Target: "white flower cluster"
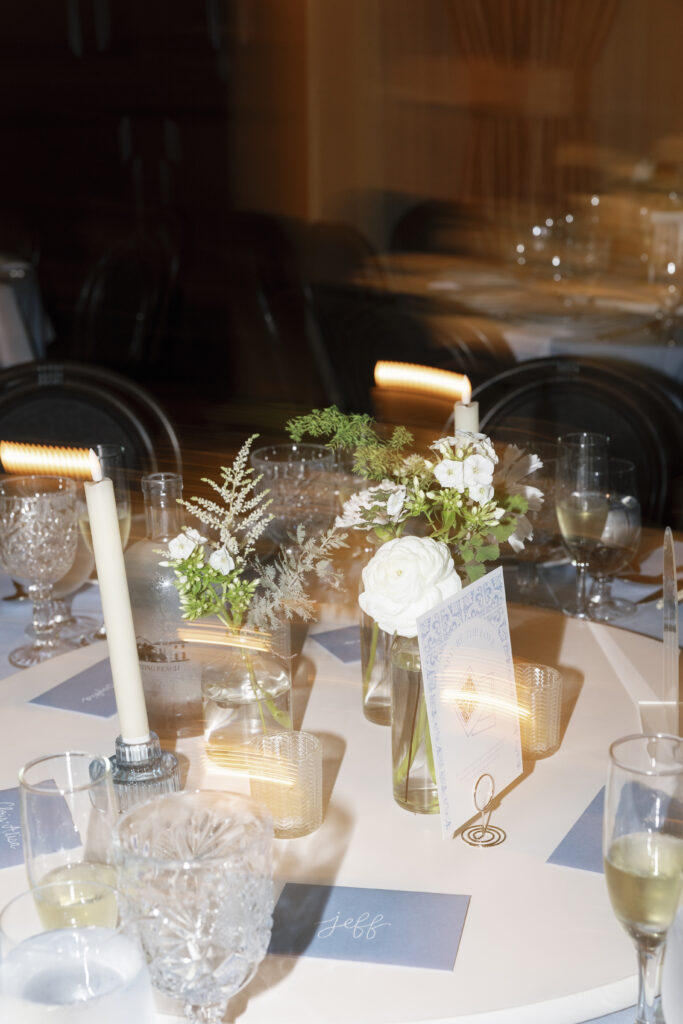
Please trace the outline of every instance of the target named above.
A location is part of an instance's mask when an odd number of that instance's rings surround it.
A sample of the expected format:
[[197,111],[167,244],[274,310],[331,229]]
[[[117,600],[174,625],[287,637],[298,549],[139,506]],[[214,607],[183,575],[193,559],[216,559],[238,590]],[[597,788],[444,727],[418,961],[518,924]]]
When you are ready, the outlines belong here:
[[[195,529],[189,528],[169,541],[168,548],[168,553],[170,561],[179,561],[189,558],[197,548],[204,547],[208,542],[207,538],[203,536]],[[217,572],[227,576],[235,567],[235,560],[225,546],[213,547],[208,560],[209,566]],[[170,562],[162,562],[161,565],[168,565]]]
[[443,458],[433,468],[434,476],[443,487],[454,489],[462,493],[466,491],[471,501],[481,505],[486,504],[494,498],[493,475],[498,458],[490,440],[485,434],[456,431],[455,435],[441,438],[429,446]]
[[405,504],[408,490],[405,485],[395,483],[384,479],[380,484],[353,494],[344,504],[342,514],[335,519],[335,528],[340,529],[359,527],[367,528],[400,522],[406,516]]

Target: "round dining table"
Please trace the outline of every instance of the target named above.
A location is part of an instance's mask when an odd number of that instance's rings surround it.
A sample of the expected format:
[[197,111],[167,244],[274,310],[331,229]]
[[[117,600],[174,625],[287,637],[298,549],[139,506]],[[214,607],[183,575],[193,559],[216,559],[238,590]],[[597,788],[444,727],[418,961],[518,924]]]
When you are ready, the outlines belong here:
[[[305,838],[276,840],[276,897],[287,882],[365,889],[370,911],[376,890],[464,895],[469,903],[452,970],[296,955],[268,955],[250,984],[231,1001],[231,1019],[249,1024],[412,1024],[435,1021],[456,1024],[578,1024],[585,1021],[631,1021],[636,994],[636,960],[633,946],[611,910],[600,864],[581,865],[581,842],[567,862],[557,855],[583,821],[589,846],[600,851],[599,822],[585,817],[604,787],[609,745],[615,738],[642,730],[637,700],[662,667],[662,641],[608,625],[575,620],[551,608],[508,604],[513,655],[560,668],[563,678],[561,743],[554,756],[524,763],[524,773],[496,800],[491,819],[507,836],[501,845],[485,848],[467,845],[459,835],[443,840],[438,815],[415,815],[399,807],[392,797],[390,729],[369,722],[362,715],[360,665],[349,645],[334,645],[329,638],[353,636],[357,612],[328,592],[317,621],[301,632],[302,645],[293,666],[293,725],[316,734],[323,740],[324,823]],[[112,754],[118,729],[116,715],[104,717],[35,703],[34,699],[108,658],[106,641],[97,642],[15,674],[5,659],[11,635],[19,635],[30,617],[25,603],[0,601],[0,655],[5,678],[0,679],[0,791],[16,786],[19,766],[42,754],[72,749]],[[185,788],[217,788],[248,792],[248,780],[207,762],[201,735],[177,742]],[[28,885],[22,863],[0,869],[0,905]],[[158,1021],[181,1021],[180,1006],[158,999]],[[79,599],[82,610],[98,611],[97,587],[90,585]],[[0,594],[12,592],[5,578]]]

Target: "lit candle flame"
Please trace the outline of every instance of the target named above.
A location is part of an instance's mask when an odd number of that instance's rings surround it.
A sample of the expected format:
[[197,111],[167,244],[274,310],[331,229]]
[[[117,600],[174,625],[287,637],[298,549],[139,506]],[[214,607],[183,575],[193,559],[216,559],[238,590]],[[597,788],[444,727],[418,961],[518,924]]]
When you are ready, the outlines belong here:
[[91,454],[88,448],[63,447],[4,441],[0,441],[0,459],[5,472],[12,474],[36,474],[62,476],[83,480],[92,480],[92,469]]
[[397,388],[402,390],[434,395],[451,401],[458,400],[466,403],[470,402],[472,390],[470,381],[467,376],[450,371],[416,364],[388,361],[378,361],[375,366],[374,374],[375,384],[381,388]]

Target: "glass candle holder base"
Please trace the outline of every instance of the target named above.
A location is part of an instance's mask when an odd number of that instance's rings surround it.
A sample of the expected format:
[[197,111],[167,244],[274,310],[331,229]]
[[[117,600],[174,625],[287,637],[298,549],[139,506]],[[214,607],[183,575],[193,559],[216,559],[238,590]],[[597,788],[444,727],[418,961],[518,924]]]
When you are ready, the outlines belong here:
[[136,804],[143,802],[159,795],[179,791],[181,787],[178,760],[173,753],[162,751],[157,733],[151,732],[149,740],[141,743],[126,743],[121,736],[117,736],[115,753],[111,760],[113,782],[120,812],[124,811]]

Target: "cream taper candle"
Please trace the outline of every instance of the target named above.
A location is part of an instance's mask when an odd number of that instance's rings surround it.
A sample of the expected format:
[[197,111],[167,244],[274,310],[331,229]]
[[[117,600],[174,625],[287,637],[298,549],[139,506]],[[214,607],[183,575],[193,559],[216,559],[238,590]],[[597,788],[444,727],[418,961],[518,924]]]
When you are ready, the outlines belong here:
[[113,483],[109,478],[101,479],[101,469],[96,455],[91,453],[94,481],[84,483],[94,553],[109,651],[121,737],[125,743],[132,744],[144,742],[149,739],[150,733],[142,683],[133,621],[123,555]]
[[479,402],[456,402],[454,409],[454,421],[455,429],[475,433],[479,431]]

